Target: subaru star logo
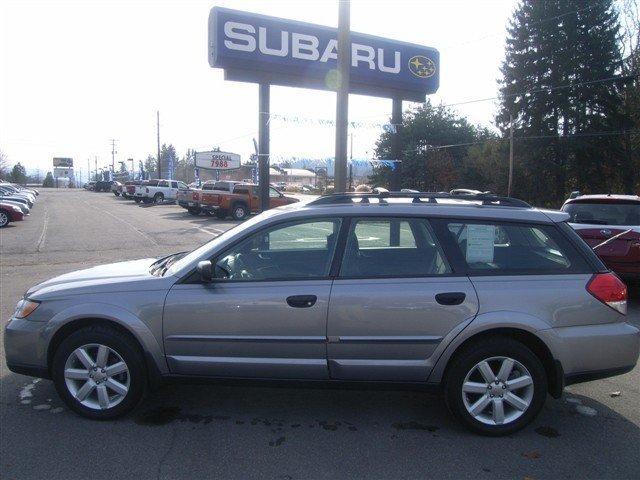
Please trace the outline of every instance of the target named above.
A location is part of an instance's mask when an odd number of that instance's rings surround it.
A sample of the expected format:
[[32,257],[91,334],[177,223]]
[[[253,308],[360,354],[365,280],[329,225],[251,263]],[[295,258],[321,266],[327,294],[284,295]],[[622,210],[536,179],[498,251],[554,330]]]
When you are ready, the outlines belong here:
[[613,232],[609,229],[602,229],[601,228],[600,233],[605,236],[610,236],[612,233]]
[[409,68],[412,74],[418,77],[422,78],[426,78],[430,77],[434,75],[436,71],[436,67],[434,61],[424,56],[418,55],[412,57],[409,61]]

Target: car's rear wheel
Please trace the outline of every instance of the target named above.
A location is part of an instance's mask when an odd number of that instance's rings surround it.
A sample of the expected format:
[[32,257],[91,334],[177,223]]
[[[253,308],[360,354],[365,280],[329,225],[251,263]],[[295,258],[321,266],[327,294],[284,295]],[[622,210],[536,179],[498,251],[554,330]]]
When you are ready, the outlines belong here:
[[102,420],[111,419],[124,415],[136,406],[143,396],[146,386],[146,371],[143,357],[134,341],[122,332],[108,327],[95,326],[82,328],[65,338],[54,354],[52,365],[52,376],[57,392],[70,409],[87,418]]
[[0,228],[4,227],[10,223],[10,219],[8,214],[4,211],[0,210]]
[[162,203],[164,200],[164,195],[161,193],[156,193],[154,197],[154,202],[157,203]]
[[247,217],[249,213],[247,208],[246,205],[242,204],[237,204],[233,206],[232,211],[232,215],[233,219],[238,220],[243,220]]
[[532,421],[543,406],[547,392],[547,381],[544,368],[539,358],[522,343],[505,336],[486,339],[467,348],[455,357],[449,369],[445,383],[445,392],[447,404],[454,416],[470,429],[483,435],[498,436],[510,434],[524,427]]

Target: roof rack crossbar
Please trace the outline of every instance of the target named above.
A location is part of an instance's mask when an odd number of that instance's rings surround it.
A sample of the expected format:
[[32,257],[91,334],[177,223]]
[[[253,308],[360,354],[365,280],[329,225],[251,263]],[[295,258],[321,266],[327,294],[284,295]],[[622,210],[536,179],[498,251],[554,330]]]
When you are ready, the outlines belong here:
[[349,192],[345,193],[330,194],[322,196],[310,202],[309,205],[330,205],[356,203],[354,200],[360,200],[360,203],[366,204],[370,203],[369,199],[378,199],[380,203],[385,203],[388,198],[403,198],[412,199],[412,204],[417,204],[430,203],[437,204],[437,199],[442,199],[472,201],[481,202],[482,205],[488,205],[527,208],[532,208],[531,205],[524,201],[516,198],[501,196],[489,193],[469,194],[452,194],[445,192],[390,192],[372,193]]

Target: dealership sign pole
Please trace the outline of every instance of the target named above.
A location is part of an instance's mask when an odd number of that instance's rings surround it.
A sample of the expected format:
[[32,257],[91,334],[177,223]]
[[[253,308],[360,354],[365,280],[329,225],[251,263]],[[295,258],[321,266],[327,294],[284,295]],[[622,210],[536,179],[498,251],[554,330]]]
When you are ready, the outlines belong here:
[[[259,116],[261,128],[259,158],[265,158],[268,174],[268,133],[269,103],[268,94],[270,85],[290,86],[335,91],[337,87],[338,32],[335,28],[223,8],[214,6],[209,17],[209,34],[208,59],[211,67],[223,68],[227,80],[257,83],[261,86],[261,108]],[[423,102],[427,94],[435,93],[439,86],[439,52],[433,48],[350,31],[351,57],[349,76],[349,93],[353,93],[388,98],[400,103],[400,114],[402,100]],[[260,188],[268,191],[268,181]]]

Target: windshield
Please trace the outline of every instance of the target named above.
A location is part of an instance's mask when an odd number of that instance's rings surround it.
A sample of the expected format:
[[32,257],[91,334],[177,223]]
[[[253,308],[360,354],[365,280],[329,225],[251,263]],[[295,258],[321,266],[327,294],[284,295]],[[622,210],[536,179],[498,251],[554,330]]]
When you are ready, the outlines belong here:
[[620,203],[570,203],[562,209],[570,215],[569,222],[573,223],[603,225],[626,226],[640,225],[640,204],[636,203],[630,203],[626,204]]
[[163,274],[167,276],[175,275],[198,259],[204,259],[218,247],[239,233],[252,227],[266,218],[276,213],[272,210],[263,213],[252,218],[228,230],[216,237],[212,240],[204,244],[177,260],[176,259]]

